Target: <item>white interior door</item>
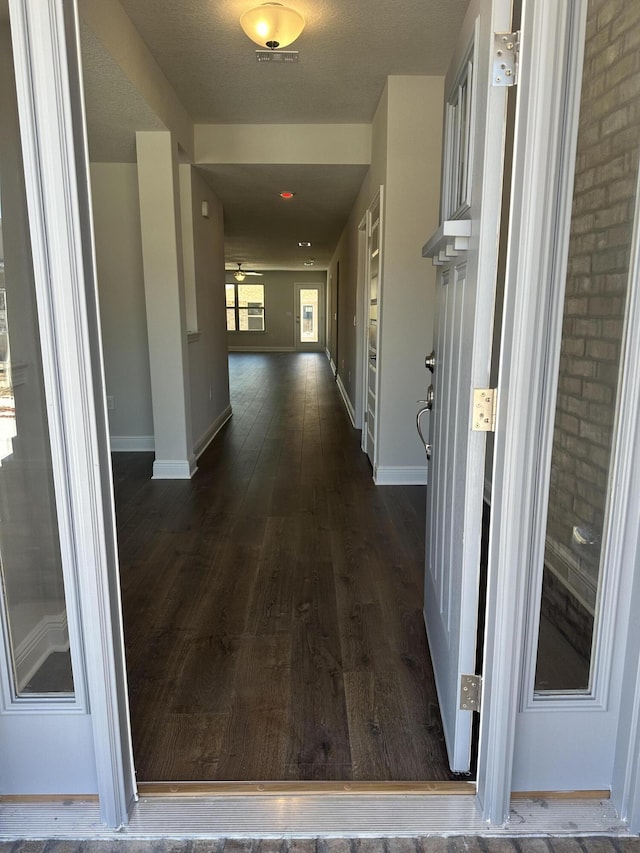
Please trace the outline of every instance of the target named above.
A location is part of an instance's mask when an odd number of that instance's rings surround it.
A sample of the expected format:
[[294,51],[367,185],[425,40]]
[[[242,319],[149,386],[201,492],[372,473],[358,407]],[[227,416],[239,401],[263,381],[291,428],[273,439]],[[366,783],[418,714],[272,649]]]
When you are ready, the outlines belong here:
[[[445,93],[445,138],[441,226],[423,250],[439,266],[430,435],[432,451],[427,502],[427,529],[424,614],[431,652],[451,769],[465,773],[470,767],[472,710],[460,710],[460,675],[475,673],[475,663],[485,448],[485,433],[472,431],[472,389],[486,387],[489,379],[503,165],[507,88],[492,86],[493,33],[511,30],[511,0],[495,0],[491,3],[472,0],[447,74]],[[505,38],[504,51],[509,54],[511,41]]]
[[296,350],[317,351],[324,349],[324,311],[325,301],[323,284],[307,284],[295,283],[295,320]]

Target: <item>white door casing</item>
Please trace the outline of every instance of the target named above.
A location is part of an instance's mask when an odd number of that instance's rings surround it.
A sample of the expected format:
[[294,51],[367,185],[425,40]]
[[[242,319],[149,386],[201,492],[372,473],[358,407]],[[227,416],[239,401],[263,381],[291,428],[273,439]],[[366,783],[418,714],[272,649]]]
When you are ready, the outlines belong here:
[[[439,264],[433,384],[434,397],[430,428],[432,457],[427,496],[427,532],[424,612],[450,763],[455,772],[467,772],[470,766],[472,711],[460,709],[460,675],[475,673],[475,662],[486,434],[471,431],[473,388],[486,388],[489,378],[501,200],[507,89],[490,85],[494,32],[508,32],[511,25],[511,0],[496,0],[491,4],[475,0],[469,7],[445,84],[445,144],[442,217],[443,223],[423,251]],[[467,127],[469,146],[463,144]]]
[[81,76],[79,66],[77,9],[74,3],[52,0],[37,3],[9,0],[19,117],[22,140],[26,191],[53,465],[72,654],[81,701],[70,707],[64,737],[73,739],[72,751],[59,762],[55,751],[67,740],[60,742],[60,718],[49,708],[51,727],[41,716],[11,709],[29,750],[20,757],[31,756],[31,792],[38,792],[47,780],[63,794],[72,793],[61,766],[75,763],[77,793],[99,793],[101,819],[112,828],[125,824],[135,795],[135,787],[128,712],[105,395],[91,227],[88,168]]
[[[613,456],[608,485],[608,504],[600,564],[602,576],[596,619],[590,688],[583,691],[545,694],[534,691],[541,588],[547,521],[547,500],[556,413],[556,401],[576,167],[576,153],[588,4],[560,4],[552,13],[558,16],[554,29],[565,34],[558,79],[564,80],[562,101],[550,91],[546,98],[552,103],[556,100],[557,120],[546,143],[546,159],[556,176],[535,189],[536,206],[547,212],[548,230],[540,236],[539,247],[548,259],[547,271],[534,279],[548,301],[538,312],[538,326],[548,331],[538,355],[540,372],[547,380],[532,387],[541,425],[535,446],[533,494],[537,496],[531,508],[531,525],[526,574],[528,581],[525,612],[527,626],[515,729],[512,786],[514,790],[568,789],[611,789],[620,711],[624,655],[628,636],[629,604],[634,567],[621,559],[628,531],[627,508],[633,494],[628,462],[633,452],[634,428],[640,393],[636,382],[638,354],[634,339],[640,303],[637,282],[631,277],[627,293],[626,330],[623,340],[616,424],[612,435]],[[524,290],[534,285],[525,269],[519,283]],[[635,231],[638,235],[638,217],[636,212]]]
[[380,333],[382,318],[383,208],[384,189],[381,185],[368,208],[365,217],[365,275],[364,298],[364,340],[363,353],[364,357],[362,449],[367,453],[375,474],[377,466],[377,443],[379,415],[378,410],[378,398],[380,367]]

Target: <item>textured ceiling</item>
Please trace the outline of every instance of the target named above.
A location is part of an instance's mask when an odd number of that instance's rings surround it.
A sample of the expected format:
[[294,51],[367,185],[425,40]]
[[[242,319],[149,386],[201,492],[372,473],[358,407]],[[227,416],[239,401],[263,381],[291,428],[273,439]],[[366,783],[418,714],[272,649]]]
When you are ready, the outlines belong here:
[[256,63],[255,46],[243,33],[238,23],[241,12],[258,4],[259,0],[120,0],[122,4],[195,122],[297,123],[370,122],[388,75],[407,74],[444,75],[455,37],[464,16],[469,0],[286,0],[306,17],[306,29],[291,48],[300,51],[299,64]]
[[[256,63],[254,46],[237,24],[241,13],[260,1],[247,0],[119,0],[195,123],[303,124],[371,122],[388,75],[443,75],[469,0],[287,0],[306,17],[307,28],[291,48],[301,51],[299,64]],[[313,256],[320,269],[328,264],[367,169],[361,166],[219,166],[198,167],[223,203],[225,214],[225,256],[228,264],[240,261],[259,269],[302,269],[302,261]],[[91,160],[135,162],[135,130],[164,127],[90,29],[82,27],[82,44]],[[295,188],[296,197],[290,205],[283,204],[276,194],[284,188]],[[298,249],[297,240],[312,240],[312,249]]]
[[89,151],[91,162],[136,162],[135,130],[153,130],[165,128],[137,90],[113,60],[90,29],[81,22],[81,45],[86,104]]
[[[309,166],[217,165],[198,167],[203,176],[215,191],[224,208],[225,234],[225,256],[228,264],[242,262],[249,268],[261,269],[276,268],[302,269],[304,260],[313,258],[319,268],[327,267],[367,170],[367,166]],[[284,200],[278,195],[283,188],[295,191],[294,199]],[[298,248],[298,241],[312,241],[312,248]]]

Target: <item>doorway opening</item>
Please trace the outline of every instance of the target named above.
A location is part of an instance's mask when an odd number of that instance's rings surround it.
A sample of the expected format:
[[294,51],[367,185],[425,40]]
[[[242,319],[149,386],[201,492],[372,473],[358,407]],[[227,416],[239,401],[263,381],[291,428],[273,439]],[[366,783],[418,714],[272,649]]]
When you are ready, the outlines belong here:
[[462,778],[449,770],[422,615],[425,487],[374,487],[357,432],[349,424],[326,357],[317,353],[230,353],[230,381],[234,416],[199,461],[199,471],[192,481],[150,481],[151,454],[115,454],[114,463],[124,617],[136,765],[139,781],[449,781]]

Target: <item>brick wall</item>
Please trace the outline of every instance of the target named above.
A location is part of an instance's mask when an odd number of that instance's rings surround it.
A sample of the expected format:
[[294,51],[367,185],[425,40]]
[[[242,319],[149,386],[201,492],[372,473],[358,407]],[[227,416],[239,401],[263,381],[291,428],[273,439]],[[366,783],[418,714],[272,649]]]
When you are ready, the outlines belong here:
[[[583,629],[578,622],[565,626],[565,633],[573,639],[582,631],[592,632],[590,616],[595,608],[600,545],[578,545],[573,536],[574,525],[590,532],[599,540],[603,530],[630,253],[640,141],[640,2],[625,0],[590,0],[588,19],[570,243],[552,463],[545,566],[563,583],[586,614]],[[576,646],[589,649],[591,636],[578,638]]]

